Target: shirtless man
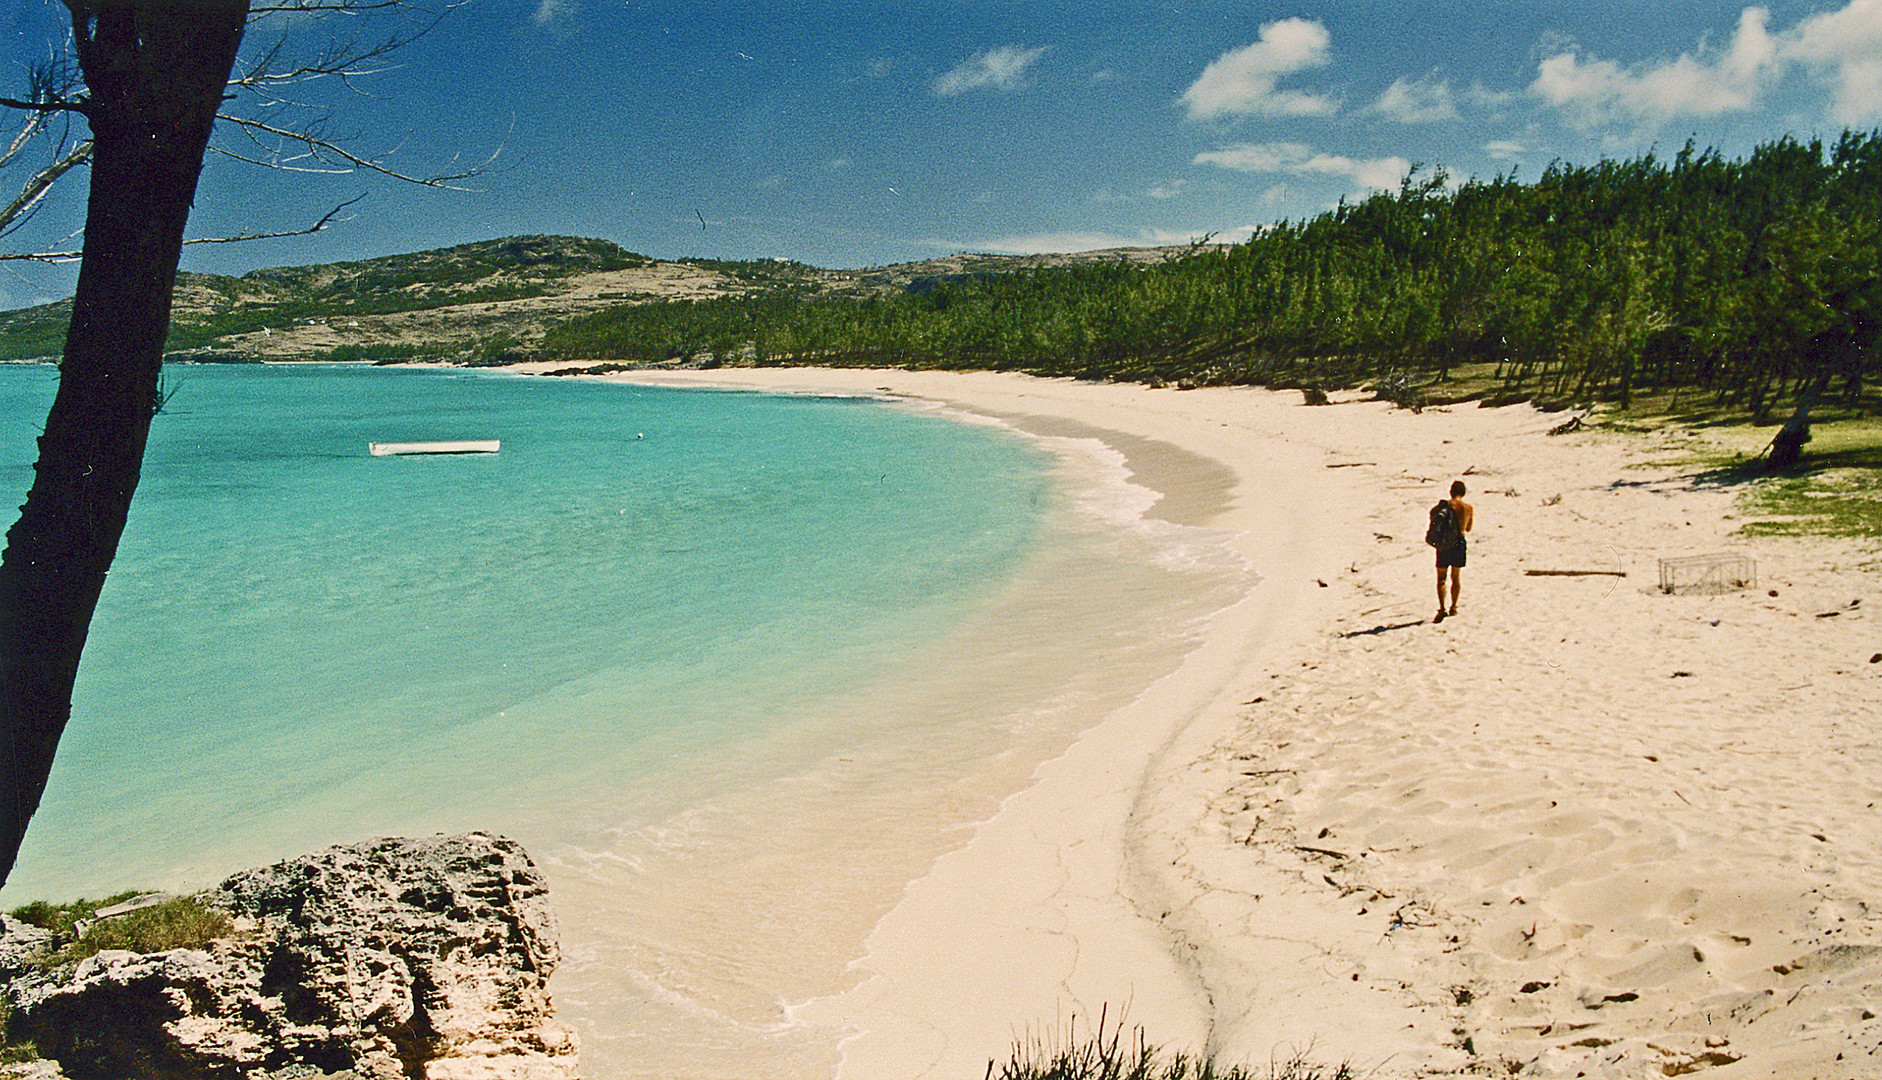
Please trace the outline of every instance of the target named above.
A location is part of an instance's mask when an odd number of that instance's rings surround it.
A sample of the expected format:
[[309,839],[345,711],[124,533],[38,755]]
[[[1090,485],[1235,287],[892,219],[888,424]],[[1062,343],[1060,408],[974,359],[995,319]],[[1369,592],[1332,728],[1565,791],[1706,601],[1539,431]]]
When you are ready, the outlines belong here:
[[[1466,486],[1460,479],[1451,483],[1449,500],[1456,518],[1459,533],[1456,545],[1436,550],[1438,609],[1435,621],[1442,621],[1447,615],[1456,615],[1460,588],[1460,571],[1466,565],[1467,549],[1466,535],[1471,531],[1474,514],[1472,506],[1461,498],[1466,492]],[[1450,596],[1448,612],[1445,605],[1445,580],[1447,567],[1450,571]]]

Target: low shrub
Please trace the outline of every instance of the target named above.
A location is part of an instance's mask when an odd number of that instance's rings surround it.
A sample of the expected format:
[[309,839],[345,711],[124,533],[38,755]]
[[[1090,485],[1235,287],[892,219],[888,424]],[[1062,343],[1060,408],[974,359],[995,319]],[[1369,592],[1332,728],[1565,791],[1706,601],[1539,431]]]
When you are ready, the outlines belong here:
[[117,905],[147,894],[148,890],[130,890],[100,899],[80,899],[61,904],[36,901],[17,908],[9,913],[13,918],[52,932],[58,940],[68,942],[76,938],[76,924],[94,918],[96,911]]
[[43,962],[49,967],[72,963],[106,950],[122,950],[137,953],[152,953],[178,949],[198,949],[233,932],[233,923],[228,915],[192,897],[170,898],[127,913],[100,920],[95,918],[96,912],[146,894],[142,891],[130,891],[99,900],[82,900],[56,905],[40,901],[13,910],[13,917],[53,932],[55,949]]
[[1102,1011],[1095,1031],[1079,1038],[1074,1017],[1063,1040],[1037,1038],[1016,1045],[1010,1060],[1003,1065],[989,1061],[986,1080],[1355,1080],[1356,1075],[1346,1063],[1330,1069],[1299,1058],[1270,1064],[1264,1071],[1241,1065],[1219,1066],[1213,1059],[1166,1052],[1148,1042],[1141,1026],[1127,1032],[1121,1020],[1107,1031],[1105,1015]]
[[92,924],[76,942],[61,951],[62,960],[76,960],[107,950],[122,950],[138,953],[152,953],[178,949],[201,949],[216,939],[228,936],[233,930],[233,923],[226,913],[207,906],[192,897],[180,897]]

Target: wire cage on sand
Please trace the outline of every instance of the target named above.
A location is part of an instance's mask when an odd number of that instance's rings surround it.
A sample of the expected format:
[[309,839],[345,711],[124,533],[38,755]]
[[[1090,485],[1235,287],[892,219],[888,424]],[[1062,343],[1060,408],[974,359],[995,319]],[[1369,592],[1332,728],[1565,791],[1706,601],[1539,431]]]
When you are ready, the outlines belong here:
[[1659,559],[1660,591],[1667,594],[1715,594],[1752,587],[1757,583],[1756,563],[1750,556],[1734,553],[1713,553],[1709,554]]

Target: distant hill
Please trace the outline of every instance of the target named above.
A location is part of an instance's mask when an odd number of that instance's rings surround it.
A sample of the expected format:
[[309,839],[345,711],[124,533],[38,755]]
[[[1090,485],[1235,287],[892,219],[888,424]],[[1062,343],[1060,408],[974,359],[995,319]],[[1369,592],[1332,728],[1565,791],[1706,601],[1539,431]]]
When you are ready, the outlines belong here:
[[[526,235],[362,261],[257,270],[238,277],[188,273],[180,274],[168,347],[171,359],[208,361],[433,359],[465,363],[491,363],[528,357],[549,326],[566,318],[628,304],[792,289],[807,294],[919,290],[938,282],[1059,265],[1123,261],[1156,262],[1185,248],[1135,248],[1061,255],[1016,256],[965,254],[855,271],[821,269],[785,260],[657,260],[605,240]],[[71,311],[69,300],[0,314],[0,359],[57,359]]]

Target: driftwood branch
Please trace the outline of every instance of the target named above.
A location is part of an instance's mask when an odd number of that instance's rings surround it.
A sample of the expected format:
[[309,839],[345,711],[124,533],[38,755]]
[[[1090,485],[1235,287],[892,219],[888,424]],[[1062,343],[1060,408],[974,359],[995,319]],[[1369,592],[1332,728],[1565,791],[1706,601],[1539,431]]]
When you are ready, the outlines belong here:
[[1344,861],[1350,859],[1349,855],[1339,851],[1330,849],[1296,844],[1295,848],[1299,851],[1310,854],[1318,855]]

